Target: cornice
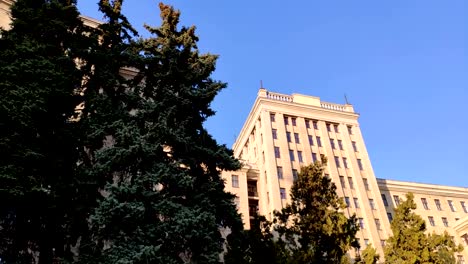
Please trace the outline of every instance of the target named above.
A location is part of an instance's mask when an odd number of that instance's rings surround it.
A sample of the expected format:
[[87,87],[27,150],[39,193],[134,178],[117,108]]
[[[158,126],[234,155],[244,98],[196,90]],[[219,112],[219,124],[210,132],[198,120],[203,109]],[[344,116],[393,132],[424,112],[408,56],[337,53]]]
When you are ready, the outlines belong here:
[[419,183],[402,181],[390,180],[385,179],[377,178],[377,182],[380,190],[381,189],[392,191],[409,192],[421,194],[432,195],[437,195],[449,197],[454,197],[468,199],[468,188],[461,187],[432,184]]

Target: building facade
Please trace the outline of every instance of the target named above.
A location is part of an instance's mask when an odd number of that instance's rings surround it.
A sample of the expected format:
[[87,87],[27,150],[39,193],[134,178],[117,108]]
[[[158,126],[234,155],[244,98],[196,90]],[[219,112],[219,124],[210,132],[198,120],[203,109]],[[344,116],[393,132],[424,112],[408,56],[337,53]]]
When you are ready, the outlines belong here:
[[[349,216],[354,214],[358,217],[360,229],[357,235],[362,249],[371,243],[382,257],[386,239],[391,235],[390,221],[394,213],[394,207],[399,198],[403,198],[407,192],[413,192],[418,199],[425,195],[431,200],[436,199],[445,204],[446,211],[425,212],[419,204],[417,212],[427,221],[437,218],[438,224],[433,226],[428,223],[428,231],[441,233],[446,229],[460,243],[464,244],[468,236],[463,237],[468,225],[460,225],[461,221],[467,218],[468,189],[464,188],[410,183],[377,179],[374,173],[359,126],[358,115],[351,104],[338,104],[323,102],[317,97],[296,94],[288,95],[271,92],[261,88],[250,113],[233,147],[234,155],[246,164],[240,172],[223,172],[227,190],[237,195],[236,202],[246,228],[250,228],[250,221],[256,213],[271,219],[273,210],[279,210],[290,202],[289,191],[301,167],[316,161],[322,154],[328,158],[325,172],[337,186],[338,195],[344,198],[347,205],[345,213]],[[466,250],[459,257],[466,259],[468,250]],[[451,210],[448,204],[456,205],[457,211]]]

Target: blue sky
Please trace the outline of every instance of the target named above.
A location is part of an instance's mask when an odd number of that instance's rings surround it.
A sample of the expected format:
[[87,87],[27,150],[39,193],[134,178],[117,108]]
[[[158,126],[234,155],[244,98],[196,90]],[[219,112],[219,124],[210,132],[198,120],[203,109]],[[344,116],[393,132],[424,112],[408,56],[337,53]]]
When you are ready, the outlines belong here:
[[[228,87],[214,100],[213,107],[218,113],[206,123],[209,132],[220,142],[231,146],[240,130],[256,97],[261,79],[268,90],[287,94],[299,93],[317,96],[327,102],[344,103],[344,93],[360,115],[360,125],[376,176],[382,178],[461,186],[468,186],[468,2],[464,0],[402,0],[382,1],[368,0],[346,1],[331,0],[305,1],[253,1],[175,0],[164,2],[182,11],[181,25],[196,25],[200,38],[199,47],[202,51],[221,55],[213,78],[229,83]],[[142,24],[160,25],[158,1],[148,0],[125,0],[123,11],[143,36],[147,36]],[[80,0],[79,9],[85,15],[100,19],[102,15],[97,12],[97,0]]]

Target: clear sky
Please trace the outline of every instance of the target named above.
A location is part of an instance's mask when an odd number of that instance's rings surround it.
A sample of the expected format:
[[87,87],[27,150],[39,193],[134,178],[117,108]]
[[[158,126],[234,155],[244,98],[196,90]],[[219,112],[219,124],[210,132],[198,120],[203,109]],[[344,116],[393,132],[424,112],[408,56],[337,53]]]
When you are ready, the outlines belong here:
[[[199,47],[202,51],[221,55],[213,78],[229,83],[228,87],[214,100],[213,107],[218,113],[205,124],[209,131],[219,142],[231,146],[240,131],[256,97],[261,79],[268,90],[287,94],[298,93],[316,96],[327,102],[344,103],[344,93],[360,115],[360,125],[376,176],[383,178],[468,187],[468,0],[393,0],[389,1],[361,0],[352,1],[326,0],[309,1],[243,0],[230,1],[218,0],[173,0],[167,2],[182,12],[182,25],[195,25],[200,38]],[[125,0],[123,11],[143,36],[147,36],[142,24],[160,25],[158,0]],[[101,20],[102,15],[97,12],[97,0],[78,0],[81,13]]]

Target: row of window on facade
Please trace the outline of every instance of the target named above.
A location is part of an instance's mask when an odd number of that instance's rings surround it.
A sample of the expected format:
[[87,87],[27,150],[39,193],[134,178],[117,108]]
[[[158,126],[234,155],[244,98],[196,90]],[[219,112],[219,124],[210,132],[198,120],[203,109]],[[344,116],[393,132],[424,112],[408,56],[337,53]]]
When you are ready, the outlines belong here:
[[[440,200],[438,199],[434,199],[434,203],[438,211],[443,211],[443,208]],[[447,202],[449,207],[452,212],[456,212],[457,210],[453,200],[448,200]],[[428,200],[425,198],[421,198],[421,202],[425,210],[430,210],[429,203],[428,205]],[[461,208],[462,208],[465,213],[468,213],[468,208],[465,202],[466,201],[460,201]],[[395,204],[397,207],[400,203],[400,199],[398,195],[394,195],[393,197]],[[385,206],[388,206],[388,202],[385,194],[382,194],[382,199]]]
[[[318,126],[318,121],[316,120],[304,119],[306,128],[310,129],[312,127],[317,130],[319,129]],[[282,118],[284,118],[284,124],[287,125],[291,124],[293,126],[297,126],[297,117],[287,116],[286,115]],[[337,124],[326,123],[327,129],[328,132],[332,132],[332,126],[335,133],[339,133],[339,125]],[[276,122],[276,114],[271,112],[270,117],[270,121],[272,122]],[[352,132],[352,126],[347,126],[348,132],[351,136]]]

